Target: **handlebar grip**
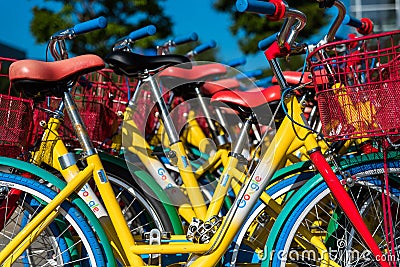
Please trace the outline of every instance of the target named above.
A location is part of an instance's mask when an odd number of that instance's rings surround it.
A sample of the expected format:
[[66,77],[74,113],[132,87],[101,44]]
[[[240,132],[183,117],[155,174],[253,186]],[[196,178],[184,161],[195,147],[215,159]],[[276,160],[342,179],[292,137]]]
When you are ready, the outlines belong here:
[[263,73],[264,72],[260,69],[256,69],[258,70],[246,71],[245,73],[247,76],[252,78],[253,77],[257,77],[262,75]]
[[359,20],[358,19],[346,14],[344,19],[343,20],[342,24],[348,25],[353,27],[358,28],[362,27],[362,22]]
[[245,57],[241,57],[241,58],[234,59],[224,64],[229,66],[231,67],[235,67],[246,64],[247,61]]
[[277,40],[278,34],[279,33],[276,33],[272,35],[260,41],[259,40],[258,47],[261,50],[265,50],[269,48],[273,43],[273,42]]
[[108,22],[107,23],[107,19],[105,17],[101,16],[101,17],[84,22],[77,24],[71,28],[73,29],[75,35],[81,34],[95,30],[100,29],[102,29],[106,27]]
[[268,76],[268,77],[255,81],[255,84],[260,87],[267,87],[271,85],[272,85],[272,77],[274,76]]
[[239,12],[250,12],[263,14],[271,16],[275,14],[276,10],[276,6],[274,4],[267,2],[260,1],[254,0],[237,0],[236,3],[236,7]]
[[173,41],[173,42],[175,45],[179,45],[185,43],[193,41],[197,41],[198,40],[198,36],[196,32],[190,33],[192,34],[176,37]]
[[246,71],[247,72],[237,74],[236,77],[237,79],[252,78],[260,76],[264,73],[263,72],[261,69],[256,69],[258,70]]
[[154,35],[156,32],[156,27],[153,25],[149,25],[134,31],[129,34],[128,37],[131,40],[137,40],[145,37]]
[[359,20],[353,17],[346,14],[342,24],[344,24],[357,28],[357,31],[361,34],[365,35],[371,33],[373,30],[373,23],[370,19],[366,18],[361,18],[363,19]]
[[204,51],[215,47],[216,46],[216,42],[213,40],[210,41],[210,42],[203,44],[200,45],[193,49],[193,51],[196,55],[197,54],[204,52]]

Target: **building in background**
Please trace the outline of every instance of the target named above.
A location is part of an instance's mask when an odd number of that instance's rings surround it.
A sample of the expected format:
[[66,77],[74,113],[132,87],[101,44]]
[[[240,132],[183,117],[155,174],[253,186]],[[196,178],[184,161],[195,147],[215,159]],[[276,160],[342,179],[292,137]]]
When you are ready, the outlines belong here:
[[0,43],[0,57],[3,57],[17,59],[22,59],[26,58],[26,52],[11,46],[7,45],[3,43]]
[[374,32],[390,31],[400,29],[400,0],[347,0],[346,7],[347,5],[349,14],[357,18],[361,18],[365,17],[369,18],[373,21],[374,25]]

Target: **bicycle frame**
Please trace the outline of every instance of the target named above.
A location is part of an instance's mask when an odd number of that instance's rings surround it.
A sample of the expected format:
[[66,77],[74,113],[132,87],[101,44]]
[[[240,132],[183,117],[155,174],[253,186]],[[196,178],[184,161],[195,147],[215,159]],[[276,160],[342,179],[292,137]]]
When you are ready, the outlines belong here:
[[[170,147],[174,154],[169,156],[176,161],[177,166],[180,170],[191,205],[197,217],[209,219],[220,209],[221,201],[234,179],[243,180],[241,188],[234,203],[208,244],[200,244],[187,241],[185,236],[178,235],[170,238],[176,242],[170,244],[156,245],[142,245],[136,244],[126,224],[122,213],[106,175],[99,157],[88,137],[76,108],[69,93],[65,93],[66,108],[83,149],[88,166],[82,171],[73,166],[61,166],[59,159],[68,152],[60,139],[54,145],[54,151],[59,151],[46,159],[48,163],[60,170],[63,175],[70,178],[65,188],[34,218],[27,224],[26,228],[15,237],[0,254],[0,262],[10,265],[42,230],[40,226],[50,223],[57,215],[57,207],[74,192],[79,191],[92,176],[104,201],[111,223],[103,225],[115,245],[115,249],[125,264],[135,266],[143,265],[143,261],[138,255],[142,253],[151,254],[163,253],[172,254],[185,252],[194,254],[188,262],[193,266],[201,266],[215,264],[226,250],[248,215],[259,198],[269,203],[265,198],[269,198],[264,191],[273,175],[278,170],[289,151],[294,151],[304,144],[312,161],[320,172],[345,212],[375,255],[382,256],[381,252],[366,227],[354,204],[350,199],[331,168],[322,155],[315,136],[303,127],[307,124],[302,115],[302,111],[296,98],[292,95],[285,100],[287,108],[293,120],[301,125],[295,125],[286,117],[271,144],[253,173],[248,177],[236,169],[238,161],[236,157],[229,157],[225,170],[220,180],[209,208],[207,209],[196,179],[183,146],[167,119],[163,118],[170,142]],[[148,146],[141,144],[135,146],[137,140],[144,140],[137,131],[128,137],[133,139],[133,151],[138,150],[146,151]],[[297,136],[303,136],[305,141],[299,142],[295,148],[293,144]],[[132,121],[130,130],[138,129]],[[43,146],[41,152],[53,151]],[[155,84],[153,92],[158,92],[159,87]],[[165,111],[160,115],[167,116],[165,107],[161,106]],[[162,99],[156,94],[156,99]],[[148,159],[150,155],[144,154]],[[154,83],[150,78],[149,83]]]
[[[143,264],[142,260],[138,255],[142,253],[151,254],[164,253],[168,254],[181,253],[185,251],[199,255],[203,253],[207,254],[194,259],[193,266],[205,264],[216,263],[230,244],[240,227],[268,184],[270,179],[278,168],[282,159],[292,145],[291,139],[287,137],[289,132],[295,135],[293,128],[299,136],[302,132],[305,137],[304,143],[307,150],[311,152],[312,159],[323,175],[329,179],[337,179],[329,165],[324,165],[325,160],[318,150],[318,145],[314,135],[310,134],[306,129],[292,123],[289,119],[285,118],[269,148],[252,174],[243,185],[235,202],[222,222],[221,226],[208,244],[198,244],[186,241],[185,237],[181,236],[173,236],[171,240],[185,240],[184,242],[175,242],[171,244],[155,245],[137,245],[131,235],[102,166],[99,156],[95,153],[88,155],[86,159],[88,166],[67,183],[68,184],[46,208],[28,224],[26,231],[21,232],[0,254],[0,262],[12,261],[12,257],[7,259],[13,251],[13,257],[22,252],[23,248],[30,243],[32,236],[40,232],[40,224],[49,223],[56,215],[57,206],[61,204],[69,195],[78,190],[93,176],[104,202],[112,223],[110,227],[115,229],[118,237],[110,238],[119,240],[116,246],[122,250],[121,254],[126,254],[126,259],[130,265],[137,266]],[[290,96],[286,101],[289,112],[295,121],[304,124],[301,109],[299,104],[294,96]],[[178,155],[185,155],[182,144],[178,141],[170,148],[177,152],[178,167],[185,168],[184,160]],[[340,187],[335,189],[344,191],[340,193],[338,200],[342,199],[347,194],[339,183]],[[75,110],[66,104],[66,108],[69,114],[77,115]],[[80,135],[83,140],[89,140],[82,129]],[[219,186],[223,189],[227,184],[219,182]],[[89,144],[85,151],[92,151]],[[188,194],[193,195],[193,191],[188,190]],[[234,159],[231,164],[235,165]],[[327,180],[333,183],[336,181]]]
[[[346,192],[337,180],[335,175],[323,157],[320,151],[315,137],[301,127],[307,125],[302,116],[302,112],[296,99],[292,96],[286,106],[294,108],[288,110],[294,114],[293,119],[301,125],[295,127],[286,117],[286,123],[282,123],[278,131],[277,136],[273,141],[271,147],[278,147],[277,151],[269,148],[258,167],[244,187],[245,189],[240,192],[233,206],[222,223],[224,227],[220,228],[214,236],[210,243],[216,242],[209,250],[211,256],[213,247],[219,247],[215,250],[224,249],[219,245],[226,241],[226,244],[221,246],[227,248],[232,239],[228,237],[230,233],[235,233],[238,229],[249,211],[244,208],[248,202],[251,207],[260,196],[263,190],[257,191],[261,188],[265,189],[270,179],[291,146],[291,138],[283,138],[283,133],[288,134],[293,126],[298,135],[304,131],[305,146],[310,155],[311,159],[322,173],[329,186],[337,192],[336,197],[340,199],[346,199],[342,203],[344,206],[347,202],[352,203]],[[351,220],[356,222],[358,229],[361,231],[367,232],[359,215],[355,206],[350,205],[351,213],[355,216],[349,216]],[[226,187],[226,184],[230,184],[229,176],[227,182],[223,177],[218,184],[215,195],[218,200],[219,194],[218,186]],[[170,148],[176,152],[178,160],[178,168],[180,158],[186,159],[186,154],[179,154],[182,150],[175,150],[173,146]],[[375,247],[375,253],[380,253],[373,241],[366,238],[367,244],[371,247]],[[224,235],[224,240],[222,241],[215,238],[220,235]],[[242,208],[243,214],[234,207]],[[232,160],[232,167],[238,162]],[[238,222],[239,225],[231,224],[232,221]],[[230,229],[229,233],[223,229]],[[173,136],[172,140],[178,140]],[[191,192],[188,191],[189,197]],[[221,188],[221,192],[225,192]],[[181,166],[185,164],[181,163]]]

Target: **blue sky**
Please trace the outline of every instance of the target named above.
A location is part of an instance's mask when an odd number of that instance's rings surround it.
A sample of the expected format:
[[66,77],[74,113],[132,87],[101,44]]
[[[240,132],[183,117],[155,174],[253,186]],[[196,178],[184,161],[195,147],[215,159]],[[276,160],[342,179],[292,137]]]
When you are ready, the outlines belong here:
[[[232,36],[229,30],[230,20],[229,15],[215,11],[212,7],[213,0],[168,0],[164,2],[166,14],[170,16],[174,23],[174,32],[176,36],[188,34],[192,32],[196,32],[202,42],[207,42],[211,40],[215,40],[219,51],[219,56],[223,62],[243,56],[238,47],[236,38]],[[27,52],[27,58],[41,59],[45,59],[45,44],[35,44],[34,39],[29,30],[29,25],[32,18],[31,8],[36,5],[43,6],[50,5],[43,0],[14,0],[16,1],[4,0],[2,4],[3,11],[0,17],[0,42],[16,47]],[[269,66],[261,50],[257,55],[246,57],[247,63],[240,69],[244,71],[248,71]]]

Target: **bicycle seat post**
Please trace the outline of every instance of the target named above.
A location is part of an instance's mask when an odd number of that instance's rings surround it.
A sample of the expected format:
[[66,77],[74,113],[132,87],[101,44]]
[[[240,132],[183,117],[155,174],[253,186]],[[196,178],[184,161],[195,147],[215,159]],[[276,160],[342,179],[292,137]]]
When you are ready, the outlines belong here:
[[87,157],[96,154],[97,152],[92,143],[90,139],[85,126],[82,118],[79,113],[78,109],[69,90],[64,92],[63,103],[64,101],[65,109],[67,112],[78,139],[82,147],[84,157]]
[[150,84],[150,89],[153,95],[154,96],[159,109],[159,112],[161,116],[170,144],[174,144],[178,142],[179,142],[180,139],[173,122],[171,117],[169,115],[169,111],[167,106],[161,93],[161,88],[156,81],[146,70],[144,74],[145,75],[144,82],[149,82]]

